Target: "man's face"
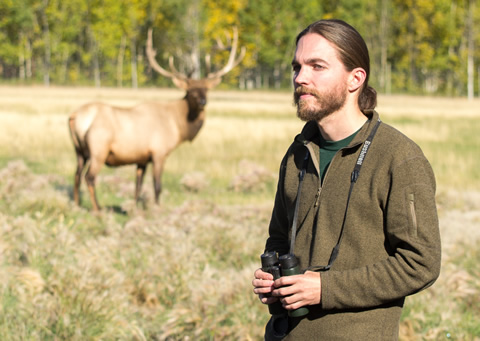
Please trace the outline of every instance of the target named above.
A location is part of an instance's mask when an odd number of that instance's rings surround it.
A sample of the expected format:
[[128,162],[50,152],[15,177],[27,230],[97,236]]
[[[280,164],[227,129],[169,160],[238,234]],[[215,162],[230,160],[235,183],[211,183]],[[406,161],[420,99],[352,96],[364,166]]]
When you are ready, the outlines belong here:
[[293,78],[294,86],[295,90],[294,95],[294,101],[297,107],[297,114],[299,118],[305,121],[313,120],[318,122],[323,118],[341,109],[345,104],[348,92],[347,85],[349,74],[340,60],[336,49],[333,44],[328,41],[323,37],[314,33],[308,33],[299,40],[292,64],[294,73]]

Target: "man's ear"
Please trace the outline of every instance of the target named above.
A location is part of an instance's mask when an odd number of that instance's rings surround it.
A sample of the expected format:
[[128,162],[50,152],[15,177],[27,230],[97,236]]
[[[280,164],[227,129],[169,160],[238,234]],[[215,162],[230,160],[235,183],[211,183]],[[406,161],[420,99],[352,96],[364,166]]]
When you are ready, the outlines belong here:
[[366,73],[364,69],[362,68],[357,68],[353,70],[352,70],[350,74],[348,86],[348,90],[351,92],[355,92],[358,89],[364,84],[366,77]]

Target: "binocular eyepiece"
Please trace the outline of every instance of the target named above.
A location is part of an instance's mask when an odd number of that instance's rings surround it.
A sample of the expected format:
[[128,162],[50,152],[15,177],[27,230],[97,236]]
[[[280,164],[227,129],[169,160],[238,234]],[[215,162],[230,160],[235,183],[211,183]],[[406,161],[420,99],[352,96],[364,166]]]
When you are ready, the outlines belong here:
[[[265,252],[261,257],[262,271],[267,272],[272,274],[275,280],[283,276],[288,276],[301,274],[298,264],[298,260],[294,254],[286,254],[278,257],[276,252]],[[273,315],[284,313],[285,311],[280,302],[278,301],[269,305],[269,312]],[[309,310],[305,306],[297,309],[288,311],[288,315],[292,317],[301,317],[308,314]]]

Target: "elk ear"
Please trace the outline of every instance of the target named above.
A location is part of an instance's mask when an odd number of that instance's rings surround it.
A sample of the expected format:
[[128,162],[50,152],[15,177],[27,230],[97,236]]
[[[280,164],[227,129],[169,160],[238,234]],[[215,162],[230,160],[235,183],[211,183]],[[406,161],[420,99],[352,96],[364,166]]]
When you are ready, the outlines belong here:
[[217,78],[213,78],[208,80],[207,84],[207,88],[210,89],[214,88],[215,87],[221,83],[222,79],[223,78],[219,77]]
[[186,90],[188,89],[188,85],[187,81],[186,81],[182,79],[177,77],[173,77],[172,80],[175,86],[181,89]]

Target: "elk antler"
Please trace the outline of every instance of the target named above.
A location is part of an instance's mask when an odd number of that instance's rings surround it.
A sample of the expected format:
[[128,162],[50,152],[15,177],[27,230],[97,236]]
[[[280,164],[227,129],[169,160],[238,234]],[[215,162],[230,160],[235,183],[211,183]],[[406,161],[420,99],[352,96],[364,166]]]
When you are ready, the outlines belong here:
[[156,52],[153,48],[152,37],[152,30],[151,27],[148,31],[148,35],[146,51],[147,56],[150,64],[153,69],[164,76],[170,78],[175,78],[183,80],[186,80],[188,77],[177,71],[174,65],[174,61],[172,56],[169,57],[169,66],[172,72],[166,70],[160,66],[156,60],[155,55],[156,57]]
[[238,43],[238,31],[237,27],[233,27],[233,39],[230,53],[228,61],[226,65],[220,70],[216,72],[212,72],[207,75],[207,78],[210,79],[220,78],[221,77],[230,71],[241,62],[245,55],[246,50],[244,46],[241,49],[240,54],[236,59],[236,55]]

